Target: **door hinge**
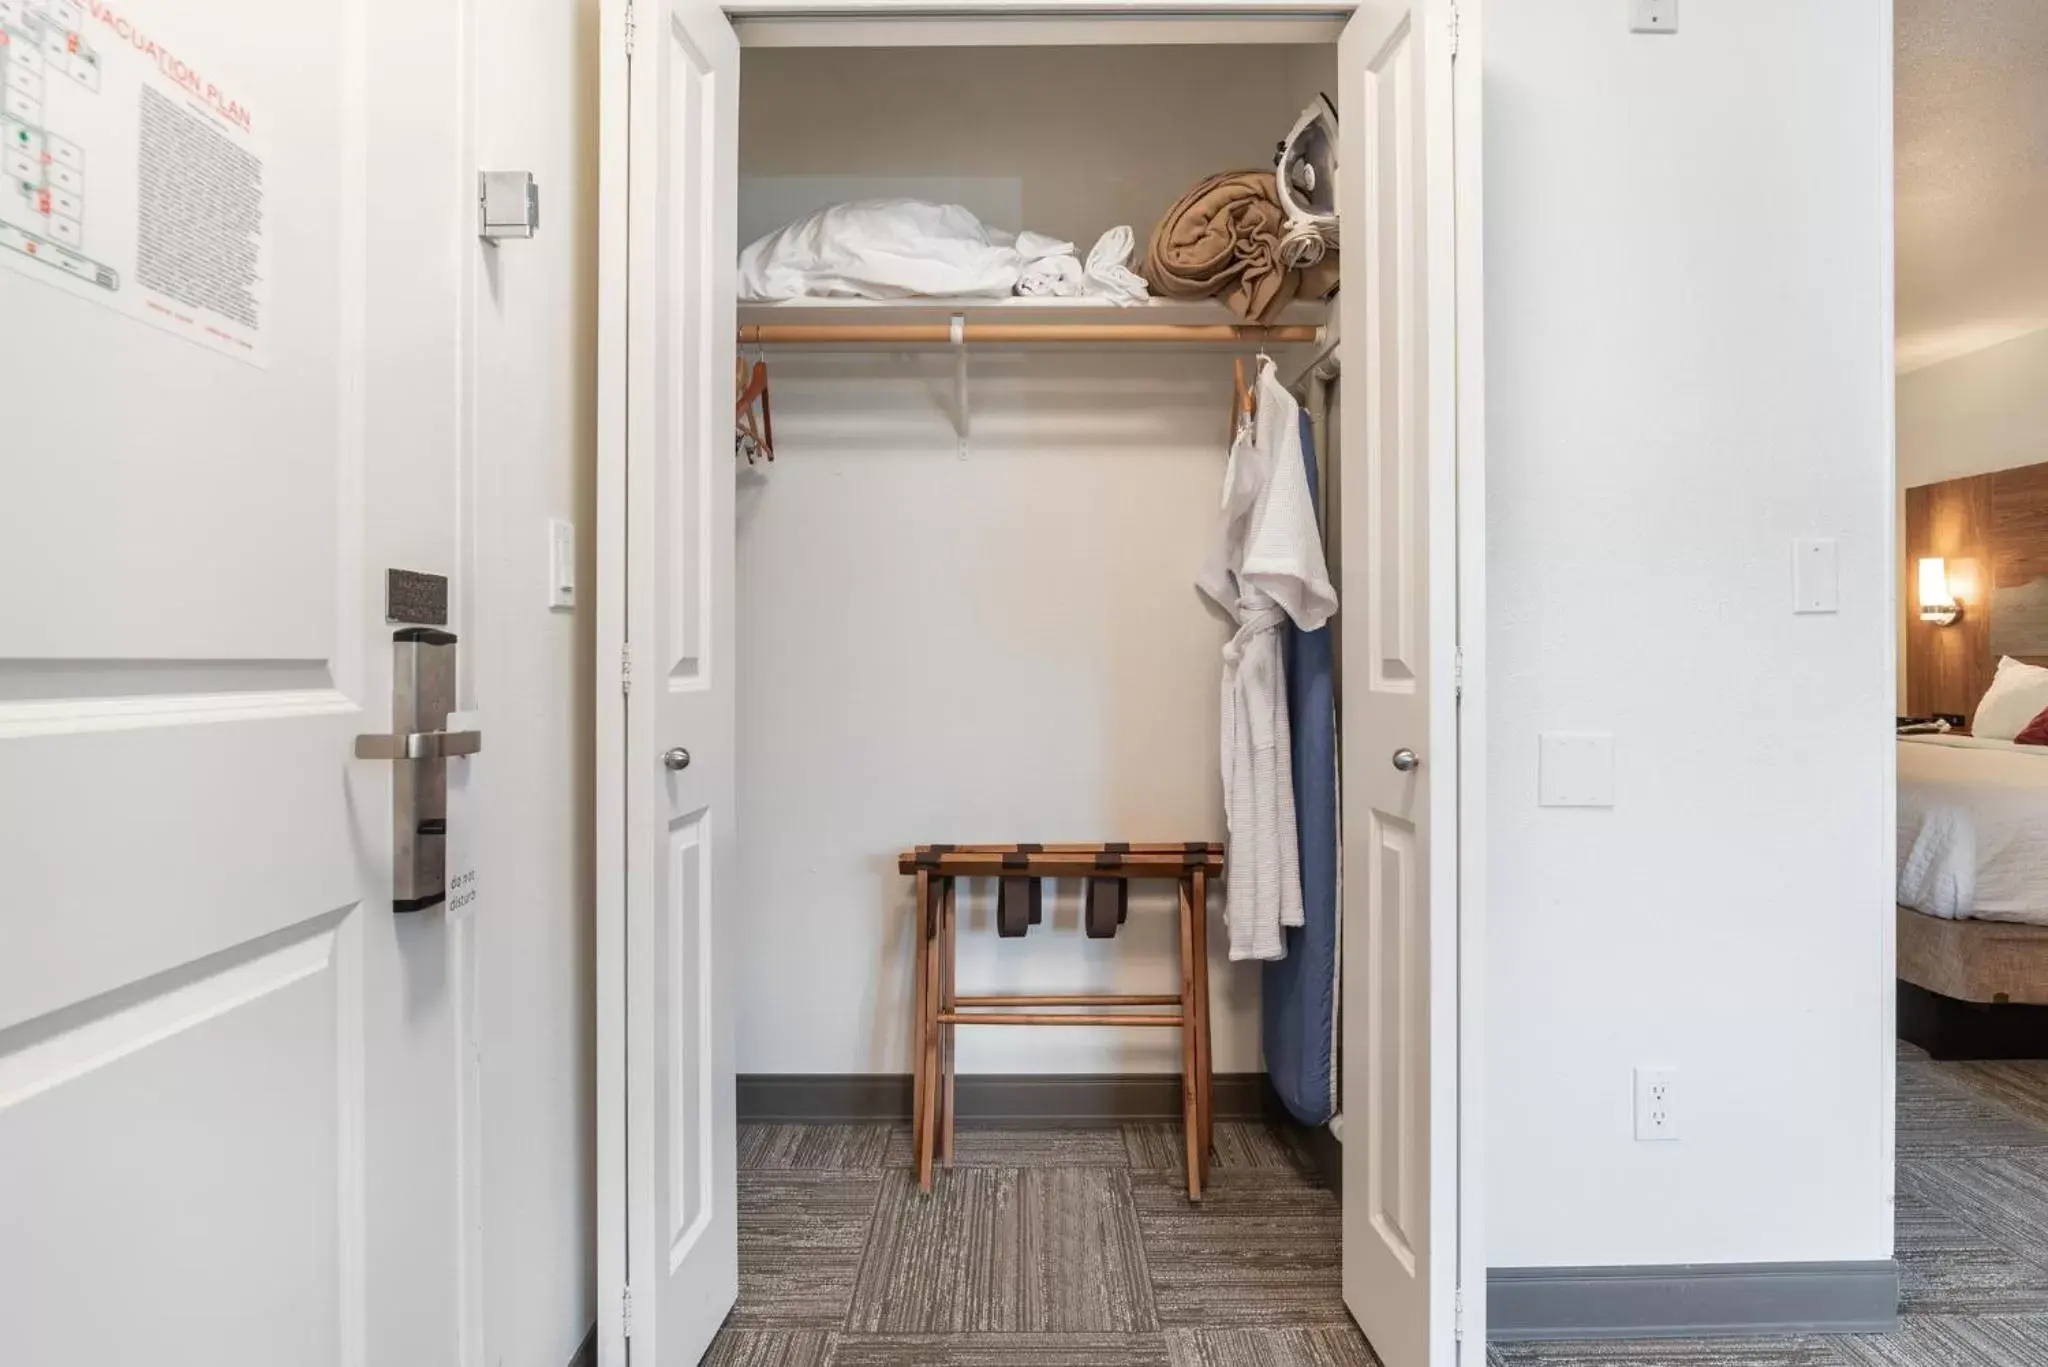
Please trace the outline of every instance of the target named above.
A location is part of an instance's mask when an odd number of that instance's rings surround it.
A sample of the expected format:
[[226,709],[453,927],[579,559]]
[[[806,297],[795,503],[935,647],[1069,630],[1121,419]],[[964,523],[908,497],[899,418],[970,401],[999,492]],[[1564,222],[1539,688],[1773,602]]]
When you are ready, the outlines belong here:
[[633,662],[631,642],[623,642],[621,650],[620,673],[622,694],[630,694],[632,682]]
[[633,1295],[630,1285],[622,1286],[620,1303],[621,1323],[621,1337],[629,1340],[633,1333]]
[[1454,1],[1449,8],[1448,26],[1449,30],[1449,55],[1454,58],[1458,55],[1460,42],[1460,8]]
[[1454,1290],[1454,1341],[1461,1342],[1465,1339],[1465,1305],[1462,1287]]
[[1454,700],[1462,702],[1464,690],[1464,656],[1462,647],[1457,647],[1454,652]]
[[634,55],[637,26],[635,6],[628,0],[624,15],[624,43],[626,55],[630,58]]

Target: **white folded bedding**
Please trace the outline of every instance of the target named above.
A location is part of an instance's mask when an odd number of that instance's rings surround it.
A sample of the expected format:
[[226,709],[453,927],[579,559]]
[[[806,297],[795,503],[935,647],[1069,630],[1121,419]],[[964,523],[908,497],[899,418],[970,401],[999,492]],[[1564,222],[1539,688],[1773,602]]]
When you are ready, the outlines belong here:
[[1898,903],[1934,916],[2048,924],[2048,747],[2016,745],[2008,741],[1932,735],[1898,738]]
[[840,204],[818,211],[765,236],[743,249],[738,262],[738,295],[743,302],[807,298],[1007,297],[1015,290],[1025,269],[1045,256],[1073,255],[1073,244],[1028,231],[1014,233],[986,226],[964,206],[907,199],[871,199]]

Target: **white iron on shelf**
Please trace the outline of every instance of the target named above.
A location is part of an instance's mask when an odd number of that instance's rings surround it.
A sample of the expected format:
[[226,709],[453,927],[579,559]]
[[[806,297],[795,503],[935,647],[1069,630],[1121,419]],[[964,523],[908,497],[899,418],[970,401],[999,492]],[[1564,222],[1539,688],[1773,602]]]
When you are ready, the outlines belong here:
[[1301,114],[1284,140],[1278,144],[1275,161],[1277,193],[1288,222],[1278,252],[1281,265],[1296,270],[1318,263],[1329,249],[1338,246],[1338,217],[1336,205],[1338,111],[1326,95],[1319,95]]

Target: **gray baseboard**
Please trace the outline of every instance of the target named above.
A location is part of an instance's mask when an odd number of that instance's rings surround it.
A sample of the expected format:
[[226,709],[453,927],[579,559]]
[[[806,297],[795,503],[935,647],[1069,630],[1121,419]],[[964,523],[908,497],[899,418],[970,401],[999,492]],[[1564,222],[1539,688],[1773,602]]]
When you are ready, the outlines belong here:
[[1899,1274],[1894,1260],[1875,1261],[1606,1267],[1494,1268],[1488,1273],[1487,1312],[1489,1338],[1497,1341],[1638,1338],[1687,1338],[1820,1332],[1843,1333],[1888,1332],[1898,1325]]
[[[984,1074],[958,1076],[954,1087],[961,1120],[1026,1125],[1095,1124],[1180,1120],[1182,1113],[1179,1074],[1092,1074],[1058,1075]],[[743,1075],[737,1081],[737,1112],[741,1122],[833,1123],[909,1120],[913,1081],[907,1074]],[[1215,1119],[1250,1120],[1263,1116],[1263,1074],[1218,1074],[1212,1078],[1211,1095]]]
[[593,1323],[567,1367],[597,1367],[597,1326]]

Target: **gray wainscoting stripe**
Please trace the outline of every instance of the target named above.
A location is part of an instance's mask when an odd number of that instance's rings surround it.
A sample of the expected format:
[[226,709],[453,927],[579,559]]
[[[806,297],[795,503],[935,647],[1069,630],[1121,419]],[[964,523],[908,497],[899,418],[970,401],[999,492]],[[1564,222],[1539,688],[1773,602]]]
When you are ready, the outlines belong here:
[[[955,1083],[956,1102],[961,1119],[1021,1125],[1088,1124],[1178,1120],[1182,1113],[1178,1073],[1109,1075],[960,1075]],[[911,1109],[912,1079],[905,1074],[741,1075],[737,1081],[738,1118],[742,1122],[842,1123],[856,1121],[908,1121]],[[1215,1074],[1210,1090],[1216,1120],[1255,1120],[1263,1115],[1263,1074]]]
[[597,1326],[593,1323],[567,1367],[597,1367]]
[[1895,1261],[1490,1269],[1488,1276],[1488,1337],[1499,1341],[1663,1337],[1690,1338],[1811,1332],[1856,1333],[1892,1331],[1898,1325],[1899,1275]]

